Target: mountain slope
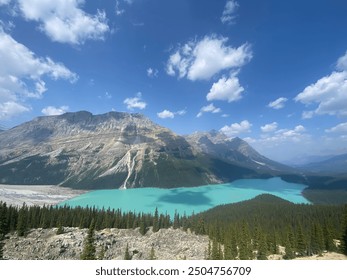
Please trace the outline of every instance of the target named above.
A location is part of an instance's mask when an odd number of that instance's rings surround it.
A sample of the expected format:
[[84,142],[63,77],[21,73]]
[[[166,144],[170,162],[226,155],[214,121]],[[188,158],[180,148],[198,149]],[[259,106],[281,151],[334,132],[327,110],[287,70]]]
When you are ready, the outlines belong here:
[[177,135],[168,129],[154,123],[143,115],[113,112],[101,115],[93,115],[88,112],[83,111],[75,113],[68,113],[58,116],[40,117],[11,129],[0,133],[0,183],[13,184],[52,184],[78,188],[102,189],[107,188],[162,187],[167,188],[171,187],[194,186],[229,181],[245,177],[257,177],[257,172],[249,168],[230,163],[218,158],[212,158],[205,154],[197,153],[185,138]]
[[225,134],[213,130],[209,132],[196,132],[185,137],[188,142],[193,146],[196,152],[205,153],[224,160],[246,167],[255,169],[261,172],[296,172],[295,169],[271,160],[260,154],[255,150],[245,141],[237,137],[229,139]]
[[335,156],[325,160],[317,162],[307,164],[303,166],[301,166],[301,168],[307,171],[316,173],[335,174],[340,174],[342,175],[347,173],[347,154],[343,154],[341,155]]

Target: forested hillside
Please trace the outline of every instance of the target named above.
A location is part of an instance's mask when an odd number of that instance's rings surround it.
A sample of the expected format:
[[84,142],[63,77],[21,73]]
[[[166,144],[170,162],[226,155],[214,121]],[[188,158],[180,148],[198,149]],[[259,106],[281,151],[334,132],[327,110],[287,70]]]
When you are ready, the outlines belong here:
[[33,228],[59,228],[59,232],[63,231],[65,227],[89,228],[93,221],[93,229],[116,228],[124,229],[139,228],[143,235],[151,226],[154,233],[163,228],[181,228],[185,231],[189,229],[197,234],[208,234],[212,243],[206,250],[206,257],[210,259],[266,259],[268,255],[278,253],[280,246],[285,248],[285,258],[290,259],[296,257],[322,253],[324,251],[339,251],[347,254],[347,206],[297,205],[270,195],[260,195],[254,199],[243,202],[216,207],[208,211],[188,217],[176,215],[172,217],[156,212],[152,214],[138,213],[124,213],[120,210],[88,208],[53,207],[23,206],[21,208],[10,206],[0,202],[0,240],[5,238],[6,234],[17,231],[18,236],[24,236]]

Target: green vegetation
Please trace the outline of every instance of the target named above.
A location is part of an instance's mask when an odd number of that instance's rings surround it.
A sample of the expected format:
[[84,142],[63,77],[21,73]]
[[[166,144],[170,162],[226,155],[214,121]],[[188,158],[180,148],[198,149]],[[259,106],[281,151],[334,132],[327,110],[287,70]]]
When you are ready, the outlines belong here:
[[81,260],[94,260],[96,259],[96,255],[95,240],[95,236],[94,238],[95,232],[95,222],[93,218],[89,227],[88,234],[84,242],[84,246],[83,251],[81,256]]
[[[285,249],[284,258],[288,259],[315,254],[320,254],[326,250],[344,252],[347,256],[347,206],[335,205],[318,205],[294,204],[271,195],[261,195],[248,201],[220,206],[189,217],[182,216],[177,213],[172,217],[163,214],[159,214],[157,209],[151,214],[129,212],[125,213],[120,210],[108,209],[84,208],[79,207],[73,208],[66,206],[62,207],[46,206],[42,207],[34,206],[29,207],[25,205],[19,208],[0,202],[0,241],[8,232],[17,232],[19,236],[24,236],[31,228],[55,228],[72,227],[89,228],[87,237],[84,243],[84,249],[81,258],[86,259],[96,259],[94,239],[94,231],[106,228],[116,228],[125,229],[138,228],[143,236],[151,226],[154,231],[171,227],[176,228],[189,229],[197,234],[208,234],[211,241],[209,246],[206,250],[206,259],[266,259],[269,254],[276,254]],[[124,257],[131,257],[127,246]],[[155,258],[154,248],[151,249],[150,257]],[[104,251],[99,254],[98,258],[103,258]],[[338,247],[336,240],[340,240],[342,244]]]
[[[341,247],[337,247],[334,240],[342,240],[347,223],[344,220],[344,206],[320,205],[294,204],[271,195],[260,195],[254,199],[247,201],[217,207],[189,218],[190,226],[196,233],[207,233],[211,239],[220,244],[224,245],[224,257],[230,259],[238,258],[241,259],[264,259],[268,254],[277,254],[281,246],[285,247],[285,258],[290,259],[300,256],[305,256],[315,254],[319,254],[326,250],[329,251],[341,251]],[[212,247],[209,258],[215,258],[215,252]]]

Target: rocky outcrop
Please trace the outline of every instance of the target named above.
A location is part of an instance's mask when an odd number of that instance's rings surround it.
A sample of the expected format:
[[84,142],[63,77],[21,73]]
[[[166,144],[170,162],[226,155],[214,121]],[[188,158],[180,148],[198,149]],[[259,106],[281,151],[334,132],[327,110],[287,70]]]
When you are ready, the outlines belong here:
[[[150,259],[151,251],[153,246],[156,259],[170,260],[189,259],[201,260],[205,258],[206,251],[208,247],[208,237],[197,235],[177,229],[161,229],[157,232],[153,233],[151,229],[144,235],[140,234],[139,229],[116,229],[112,228],[95,232],[95,238],[96,254],[98,258],[104,247],[104,253],[102,259],[108,260],[115,259],[123,260],[127,246],[132,259],[139,260]],[[87,229],[69,228],[64,228],[64,233],[57,235],[57,228],[52,229],[32,229],[26,237],[18,237],[16,233],[8,235],[4,242],[4,259],[17,260],[75,260],[79,259],[83,249],[83,245],[88,231]]]

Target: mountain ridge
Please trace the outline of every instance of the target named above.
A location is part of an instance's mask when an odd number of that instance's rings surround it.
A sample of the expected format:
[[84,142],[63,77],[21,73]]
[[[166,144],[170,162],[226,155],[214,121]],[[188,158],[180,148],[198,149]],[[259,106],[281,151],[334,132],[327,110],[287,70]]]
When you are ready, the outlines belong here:
[[192,136],[183,137],[155,123],[144,115],[118,112],[111,112],[99,115],[94,115],[86,110],[73,113],[67,113],[57,116],[42,116],[3,132],[0,136],[0,183],[7,184],[52,184],[85,189],[111,188],[158,187],[186,187],[227,182],[237,179],[246,178],[258,178],[276,176],[279,171],[288,172],[287,168],[268,159],[258,153],[244,141],[239,138],[227,139],[225,135],[215,131],[205,135],[210,144],[207,148]]

